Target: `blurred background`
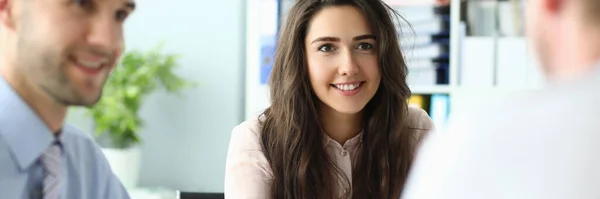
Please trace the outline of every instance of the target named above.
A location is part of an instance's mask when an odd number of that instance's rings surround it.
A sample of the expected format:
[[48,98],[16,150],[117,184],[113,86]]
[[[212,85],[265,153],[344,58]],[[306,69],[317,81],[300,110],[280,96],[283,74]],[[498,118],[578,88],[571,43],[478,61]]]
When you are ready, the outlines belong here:
[[[223,193],[225,161],[231,129],[236,125],[249,118],[257,115],[269,105],[268,89],[266,83],[271,67],[279,27],[285,22],[286,12],[294,4],[294,0],[253,0],[203,1],[181,0],[169,3],[159,0],[138,1],[138,8],[126,24],[126,47],[128,52],[107,84],[102,101],[92,109],[74,108],[70,110],[68,121],[85,130],[94,133],[102,147],[114,171],[123,182],[134,198],[173,198],[176,190],[201,193]],[[397,21],[400,44],[408,62],[409,72],[408,82],[413,93],[409,105],[420,107],[428,112],[438,128],[443,128],[449,115],[466,109],[475,107],[515,92],[532,92],[544,84],[541,72],[524,36],[523,23],[524,0],[386,0],[405,20]]]

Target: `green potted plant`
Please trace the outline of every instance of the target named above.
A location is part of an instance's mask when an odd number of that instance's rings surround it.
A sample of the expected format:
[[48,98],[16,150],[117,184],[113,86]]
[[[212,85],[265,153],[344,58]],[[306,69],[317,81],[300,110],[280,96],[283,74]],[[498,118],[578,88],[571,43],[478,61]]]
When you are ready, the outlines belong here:
[[147,96],[159,90],[165,90],[169,93],[175,93],[194,84],[176,75],[174,71],[178,66],[179,56],[162,53],[162,44],[156,48],[145,52],[135,50],[127,52],[123,55],[111,75],[108,79],[103,90],[103,96],[97,104],[87,110],[92,117],[95,130],[95,137],[101,145],[111,167],[113,171],[126,187],[131,188],[137,185],[140,163],[140,154],[138,146],[141,142],[140,131],[144,125],[144,121],[139,114],[139,110]]

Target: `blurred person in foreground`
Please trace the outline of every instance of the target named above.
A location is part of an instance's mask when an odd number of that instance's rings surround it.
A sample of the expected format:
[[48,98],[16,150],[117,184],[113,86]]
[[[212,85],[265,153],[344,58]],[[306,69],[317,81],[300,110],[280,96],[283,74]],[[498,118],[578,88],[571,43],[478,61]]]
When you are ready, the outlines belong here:
[[536,50],[550,85],[541,91],[529,93],[522,97],[502,102],[471,114],[462,114],[454,118],[446,131],[430,134],[419,152],[403,197],[405,199],[560,199],[570,198],[585,199],[600,198],[600,112],[600,0],[529,0],[527,7],[527,29],[529,38]]
[[133,11],[135,4],[132,0],[0,0],[0,199],[118,199],[129,198],[127,192],[112,172],[100,149],[89,135],[64,123],[68,106],[91,106],[99,100],[104,82],[121,54],[123,47],[123,24],[128,15]]

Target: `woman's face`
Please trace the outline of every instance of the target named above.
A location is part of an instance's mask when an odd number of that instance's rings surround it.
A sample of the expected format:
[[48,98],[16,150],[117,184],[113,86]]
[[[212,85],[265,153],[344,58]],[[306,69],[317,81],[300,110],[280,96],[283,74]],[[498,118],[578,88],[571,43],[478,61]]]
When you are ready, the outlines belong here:
[[314,15],[309,23],[307,35],[305,39],[306,58],[311,85],[316,95],[323,104],[340,113],[351,114],[359,113],[374,96],[379,86],[381,77],[380,70],[378,66],[377,44],[368,22],[357,8],[350,6],[332,6],[323,9]]

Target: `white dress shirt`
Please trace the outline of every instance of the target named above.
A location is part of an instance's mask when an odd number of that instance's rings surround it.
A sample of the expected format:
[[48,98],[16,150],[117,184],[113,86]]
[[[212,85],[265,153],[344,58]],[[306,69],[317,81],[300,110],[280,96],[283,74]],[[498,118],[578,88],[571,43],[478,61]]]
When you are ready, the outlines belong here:
[[431,134],[424,142],[409,178],[407,186],[402,199],[600,199],[600,66],[594,71],[582,78],[554,84],[549,88],[539,92],[535,92],[513,97],[509,102],[500,103],[452,118],[446,131]]

